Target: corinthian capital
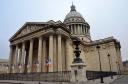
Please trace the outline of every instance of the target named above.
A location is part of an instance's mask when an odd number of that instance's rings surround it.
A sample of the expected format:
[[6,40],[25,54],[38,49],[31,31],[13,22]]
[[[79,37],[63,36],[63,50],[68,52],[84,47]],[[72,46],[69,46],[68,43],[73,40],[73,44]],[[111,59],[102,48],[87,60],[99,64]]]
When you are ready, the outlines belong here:
[[57,34],[62,34],[62,29],[58,28],[56,31]]

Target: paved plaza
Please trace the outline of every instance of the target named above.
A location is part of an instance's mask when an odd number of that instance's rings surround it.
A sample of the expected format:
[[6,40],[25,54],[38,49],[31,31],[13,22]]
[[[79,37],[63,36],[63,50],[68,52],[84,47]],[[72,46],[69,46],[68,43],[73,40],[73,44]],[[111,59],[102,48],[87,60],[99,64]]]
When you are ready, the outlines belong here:
[[109,84],[128,84],[128,75],[126,75],[116,80]]
[[[111,83],[109,84],[128,84],[128,75],[124,75],[126,76],[122,76],[122,77],[117,79]],[[12,82],[14,83],[9,82],[11,83],[7,82],[1,82],[0,80],[0,84],[20,84],[18,83],[14,82],[16,83]],[[20,83],[23,84],[38,84],[38,82],[34,82],[36,83],[32,82],[27,83],[29,82],[23,82],[25,83]],[[50,82],[43,82],[40,84],[55,84],[55,81],[54,83]],[[70,84],[68,83],[67,83],[65,84]],[[104,83],[102,84],[107,84],[105,83]]]

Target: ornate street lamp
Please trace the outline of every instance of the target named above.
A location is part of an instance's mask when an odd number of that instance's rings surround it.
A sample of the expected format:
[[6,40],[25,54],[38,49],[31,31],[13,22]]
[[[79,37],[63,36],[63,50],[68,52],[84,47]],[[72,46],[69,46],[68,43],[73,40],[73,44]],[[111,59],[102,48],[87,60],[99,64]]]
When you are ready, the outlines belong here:
[[120,67],[118,61],[116,61],[118,72],[119,76],[121,74]]
[[119,73],[121,76],[121,70],[119,62],[118,61]]
[[[110,54],[108,52],[108,57],[110,69],[110,73],[111,71],[112,72],[111,65],[110,60]],[[113,77],[112,73],[111,73],[111,79],[113,79]]]
[[73,61],[73,63],[83,63],[82,58],[81,60],[80,55],[81,51],[79,50],[80,40],[74,40],[73,43],[75,46],[75,51],[74,49],[75,57]]
[[96,47],[98,52],[99,58],[100,70],[101,74],[100,72],[101,83],[105,83],[104,82],[102,74],[101,62],[100,51],[99,53],[100,46],[98,44]]

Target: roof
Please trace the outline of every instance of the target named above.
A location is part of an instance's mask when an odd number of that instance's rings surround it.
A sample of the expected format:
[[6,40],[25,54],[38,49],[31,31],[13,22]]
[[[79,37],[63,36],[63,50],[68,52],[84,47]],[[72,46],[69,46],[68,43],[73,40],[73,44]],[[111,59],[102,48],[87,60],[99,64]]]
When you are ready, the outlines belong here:
[[73,11],[69,12],[66,16],[65,19],[72,17],[82,17],[83,19],[83,17],[79,12],[75,11]]

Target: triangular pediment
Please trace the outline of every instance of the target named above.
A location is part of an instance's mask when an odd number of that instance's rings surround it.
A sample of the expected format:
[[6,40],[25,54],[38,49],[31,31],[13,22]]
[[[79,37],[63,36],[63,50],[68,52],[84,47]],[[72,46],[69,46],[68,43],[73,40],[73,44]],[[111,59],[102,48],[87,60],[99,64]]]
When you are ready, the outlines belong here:
[[16,35],[17,37],[19,33],[20,35],[20,32],[24,29],[27,24],[28,23],[25,23],[13,36],[9,39],[10,41],[16,37]]
[[18,38],[24,37],[25,36],[31,33],[35,32],[39,30],[45,29],[45,31],[49,29],[47,28],[56,28],[54,29],[59,28],[63,28],[61,29],[67,32],[70,32],[68,28],[67,28],[65,24],[60,21],[54,22],[56,21],[51,20],[47,22],[26,22],[14,35],[10,38],[10,42]]
[[16,38],[21,37],[25,35],[35,31],[41,28],[42,28],[42,27],[47,25],[47,23],[43,22],[26,22],[13,36],[9,39],[10,41]]

